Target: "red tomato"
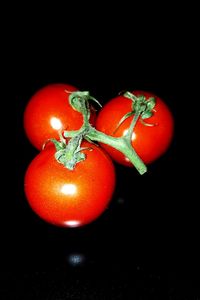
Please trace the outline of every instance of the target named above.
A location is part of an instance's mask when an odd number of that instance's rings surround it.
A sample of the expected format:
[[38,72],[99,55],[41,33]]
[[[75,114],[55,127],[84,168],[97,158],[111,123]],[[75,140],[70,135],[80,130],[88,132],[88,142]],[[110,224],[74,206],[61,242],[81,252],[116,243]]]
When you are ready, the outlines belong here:
[[[59,138],[58,132],[65,130],[78,130],[82,126],[83,122],[82,114],[74,110],[70,105],[68,100],[70,93],[67,93],[67,91],[71,92],[79,90],[75,87],[67,84],[51,84],[44,87],[39,90],[32,96],[25,109],[24,114],[24,128],[27,136],[32,144],[39,150],[41,150],[43,145],[48,139],[53,138]],[[91,117],[90,121],[93,125],[95,116],[94,110],[91,110]]]
[[60,163],[57,162],[54,156],[55,152],[55,146],[50,144],[33,159],[28,168],[25,175],[25,193],[28,201],[33,211],[37,214],[44,220],[54,225],[66,227],[77,227],[91,222],[100,216],[107,207],[111,200],[115,185],[115,170],[111,159],[101,148],[87,142],[83,142],[83,147],[91,147],[83,151],[86,155],[86,159],[76,164],[74,170],[69,170]]
[[[162,155],[168,148],[172,139],[173,134],[174,122],[172,114],[167,105],[158,97],[150,92],[138,91],[134,91],[133,94],[137,96],[142,95],[146,96],[146,100],[153,96],[156,100],[156,104],[154,108],[153,116],[150,117],[144,120],[145,123],[154,124],[154,126],[145,126],[139,119],[137,122],[132,135],[132,145],[137,153],[146,165],[154,161]],[[128,117],[119,127],[115,133],[115,130],[122,117],[132,110],[132,100],[131,100],[121,95],[110,100],[100,111],[96,121],[96,128],[101,131],[109,135],[119,137],[125,135],[131,123],[133,116]],[[116,162],[126,166],[132,166],[129,160],[119,151],[103,143],[102,145]]]

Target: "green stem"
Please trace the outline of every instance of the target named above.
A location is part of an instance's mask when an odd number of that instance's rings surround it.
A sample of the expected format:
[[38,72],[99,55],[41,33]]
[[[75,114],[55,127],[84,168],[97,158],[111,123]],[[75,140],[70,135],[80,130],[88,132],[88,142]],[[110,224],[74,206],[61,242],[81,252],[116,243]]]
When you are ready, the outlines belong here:
[[92,127],[90,127],[90,129],[88,133],[87,133],[85,137],[89,138],[90,140],[100,142],[108,145],[118,150],[124,154],[131,162],[142,176],[147,170],[146,166],[137,154],[131,145],[129,141],[130,140],[127,140],[126,136],[122,137],[114,137],[107,135],[100,131],[99,131]]
[[[134,149],[131,145],[130,141],[127,138],[127,136],[119,137],[113,137],[103,133],[103,132],[97,130],[90,125],[89,126],[84,136],[87,139],[98,142],[106,144],[118,150],[126,156],[142,176],[147,170],[147,168]],[[80,130],[74,131],[66,131],[64,132],[64,136],[68,138],[71,138],[82,133],[85,127],[83,126]]]
[[[89,104],[88,100],[92,100],[98,102],[96,99],[90,96],[89,92],[75,92],[70,95],[70,103],[73,108],[83,114],[83,123],[82,127],[78,130],[72,131],[64,131],[64,136],[71,139],[66,146],[66,151],[70,152],[70,159],[68,159],[68,155],[64,155],[62,148],[60,153],[58,153],[63,160],[64,161],[59,161],[67,166],[70,163],[74,167],[76,163],[84,159],[84,158],[80,153],[80,143],[77,148],[76,141],[75,137],[85,138],[86,140],[103,143],[108,145],[119,151],[126,156],[129,160],[135,167],[141,175],[147,171],[147,167],[138,155],[132,146],[131,140],[133,131],[136,124],[141,114],[144,110],[144,106],[140,99],[133,95],[131,95],[131,99],[136,102],[137,106],[135,110],[135,114],[127,133],[125,136],[118,137],[114,137],[97,130],[89,124],[89,119],[90,115]],[[71,156],[71,147],[73,151]],[[127,97],[130,97],[129,93]]]
[[141,112],[140,110],[136,112],[134,116],[130,126],[126,135],[124,136],[128,139],[129,143],[131,143],[133,131],[138,120],[140,116]]
[[89,103],[87,101],[85,102],[81,102],[81,106],[82,110],[81,110],[83,118],[83,121],[84,127],[88,127],[89,125],[90,111],[89,107]]

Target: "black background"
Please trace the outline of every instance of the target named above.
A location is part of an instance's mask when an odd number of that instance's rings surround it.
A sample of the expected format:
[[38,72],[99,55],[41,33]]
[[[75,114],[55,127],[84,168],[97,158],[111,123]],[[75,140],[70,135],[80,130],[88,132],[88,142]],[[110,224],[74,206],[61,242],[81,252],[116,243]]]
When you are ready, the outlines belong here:
[[[9,86],[6,91],[8,110],[14,112],[14,124],[9,124],[14,137],[6,138],[8,142],[12,139],[12,144],[6,163],[11,162],[12,171],[14,166],[14,185],[10,183],[13,172],[8,173],[6,192],[10,197],[3,196],[2,229],[2,291],[5,299],[101,299],[156,299],[167,295],[176,300],[181,295],[197,295],[199,262],[198,253],[198,209],[195,189],[197,180],[194,174],[196,144],[194,140],[195,114],[198,102],[195,96],[195,84],[192,77],[196,64],[194,52],[195,47],[185,47],[193,44],[193,31],[188,29],[183,18],[176,19],[176,12],[165,18],[163,13],[154,16],[144,15],[135,20],[132,15],[122,18],[123,13],[114,13],[111,20],[109,11],[105,11],[97,18],[98,7],[94,14],[75,15],[69,21],[67,12],[56,11],[50,15],[41,13],[40,19],[28,16],[15,30],[14,26],[7,68],[9,77]],[[142,89],[153,92],[165,100],[174,115],[175,123],[175,130],[173,142],[165,155],[149,166],[147,174],[140,176],[133,168],[126,168],[116,165],[117,185],[110,207],[98,220],[82,228],[70,229],[57,228],[42,221],[31,211],[24,196],[23,181],[25,171],[29,163],[37,153],[25,136],[23,129],[23,112],[30,97],[40,88],[47,84],[57,82],[69,83],[76,86],[81,90],[88,90],[103,104],[122,90]],[[70,260],[75,256],[82,260],[76,264]]]

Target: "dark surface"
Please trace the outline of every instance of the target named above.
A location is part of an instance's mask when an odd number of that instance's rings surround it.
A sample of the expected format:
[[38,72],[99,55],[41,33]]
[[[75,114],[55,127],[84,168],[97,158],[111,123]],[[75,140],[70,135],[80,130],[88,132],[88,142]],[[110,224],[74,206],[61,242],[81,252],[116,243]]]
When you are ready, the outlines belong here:
[[[116,29],[111,34],[106,30],[108,37],[107,41],[100,35],[90,33],[91,43],[88,47],[88,30],[73,32],[74,40],[71,35],[63,38],[56,34],[49,28],[41,32],[33,27],[28,36],[18,32],[13,64],[10,78],[11,86],[7,104],[15,107],[14,114],[15,124],[11,126],[15,138],[14,159],[15,168],[14,185],[6,187],[6,191],[9,195],[4,202],[2,217],[1,270],[1,299],[149,299],[198,299],[199,292],[199,271],[198,220],[197,197],[195,193],[195,178],[193,174],[194,154],[186,141],[192,141],[192,133],[190,128],[191,116],[187,114],[189,122],[185,123],[186,119],[186,105],[191,101],[195,102],[188,75],[193,57],[189,56],[183,61],[179,54],[185,41],[177,40],[173,30],[164,32],[163,38],[149,29],[148,33],[134,37],[140,47],[129,47],[120,41],[126,37]],[[23,179],[26,168],[37,152],[30,144],[24,134],[22,121],[24,108],[29,99],[36,90],[51,82],[65,82],[76,86],[83,90],[88,90],[103,104],[121,90],[128,89],[142,89],[154,92],[166,101],[173,113],[175,120],[175,136],[170,148],[165,155],[149,167],[147,174],[141,176],[133,169],[116,166],[117,178],[117,186],[109,209],[96,221],[82,228],[72,229],[58,228],[45,223],[32,212],[26,201],[23,190]],[[188,157],[189,153],[193,154],[191,161]]]

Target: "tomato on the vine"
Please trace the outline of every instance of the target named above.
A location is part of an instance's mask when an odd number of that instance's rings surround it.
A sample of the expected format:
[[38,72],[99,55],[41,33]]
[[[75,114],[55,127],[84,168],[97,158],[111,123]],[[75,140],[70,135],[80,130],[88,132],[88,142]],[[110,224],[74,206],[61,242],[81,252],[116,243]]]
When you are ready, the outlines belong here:
[[[51,138],[59,139],[59,132],[66,130],[77,130],[81,127],[83,123],[83,119],[82,114],[76,111],[70,106],[69,101],[69,96],[71,92],[78,91],[77,88],[68,84],[60,83],[56,84],[50,84],[40,89],[32,96],[27,105],[24,112],[24,126],[25,132],[28,138],[33,145],[39,150],[41,150],[44,144]],[[91,114],[90,121],[92,125],[94,123],[95,115],[94,110],[91,106]]]
[[[157,96],[149,92],[143,91],[135,91],[132,93],[136,96],[144,95],[147,100],[153,97],[156,101],[155,107],[153,109],[153,113],[151,117],[145,119],[144,121],[139,118],[133,131],[131,141],[132,145],[136,152],[146,165],[154,161],[166,152],[171,142],[173,136],[174,122],[173,116],[170,110],[163,100]],[[97,117],[96,124],[96,128],[106,134],[117,137],[124,136],[127,132],[133,119],[133,115],[128,117],[122,122],[120,122],[124,116],[132,110],[132,100],[127,98],[123,95],[119,95],[106,103],[100,111]],[[116,162],[126,166],[133,166],[130,162],[122,153],[106,144],[101,144],[102,146]]]
[[101,215],[110,203],[115,186],[115,170],[112,160],[100,147],[85,141],[81,144],[84,149],[81,151],[86,155],[86,159],[77,163],[74,169],[70,170],[56,160],[54,155],[56,151],[55,146],[49,143],[33,160],[28,167],[25,176],[25,195],[33,211],[45,221],[58,226],[67,227],[77,227],[92,222]]

